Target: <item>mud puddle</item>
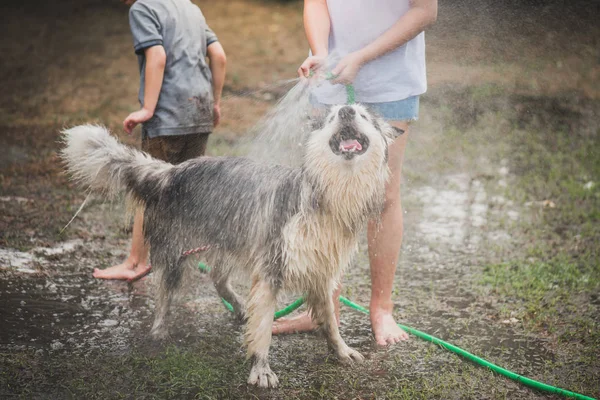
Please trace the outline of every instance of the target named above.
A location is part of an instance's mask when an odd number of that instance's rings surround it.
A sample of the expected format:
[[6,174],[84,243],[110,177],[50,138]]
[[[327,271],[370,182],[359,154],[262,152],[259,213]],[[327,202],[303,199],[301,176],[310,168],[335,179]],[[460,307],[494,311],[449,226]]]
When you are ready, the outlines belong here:
[[0,318],[3,322],[3,328],[0,332],[0,347],[10,350],[30,348],[46,351],[64,350],[83,352],[102,347],[120,351],[127,347],[129,339],[133,333],[151,313],[150,302],[147,295],[135,289],[129,289],[125,286],[104,285],[91,281],[88,274],[71,274],[58,277],[34,276],[23,277],[17,276],[0,280]]
[[[53,247],[38,247],[26,252],[10,249],[0,249],[0,318],[3,327],[0,331],[0,350],[12,351],[33,350],[38,354],[53,353],[61,351],[72,353],[86,353],[98,350],[113,352],[128,351],[139,343],[150,342],[148,335],[153,314],[153,283],[151,275],[132,284],[115,281],[103,281],[92,278],[92,268],[114,264],[122,259],[125,253],[117,247],[122,243],[112,241],[96,243],[76,239],[57,244]],[[216,295],[207,275],[194,270],[190,275],[193,280],[172,312],[172,339],[177,342],[198,340],[198,335],[206,331],[205,322],[199,315],[206,317],[226,314]],[[190,265],[195,265],[197,261],[190,259]],[[178,323],[181,319],[185,320],[183,326]]]

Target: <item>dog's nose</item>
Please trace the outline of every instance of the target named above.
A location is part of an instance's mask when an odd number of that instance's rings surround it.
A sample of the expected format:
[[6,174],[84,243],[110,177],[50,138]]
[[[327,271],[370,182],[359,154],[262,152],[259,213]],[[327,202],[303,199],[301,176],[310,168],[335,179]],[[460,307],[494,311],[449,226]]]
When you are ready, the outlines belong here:
[[354,109],[352,107],[348,106],[344,106],[339,110],[338,114],[341,120],[348,120],[353,119],[355,114],[356,114]]

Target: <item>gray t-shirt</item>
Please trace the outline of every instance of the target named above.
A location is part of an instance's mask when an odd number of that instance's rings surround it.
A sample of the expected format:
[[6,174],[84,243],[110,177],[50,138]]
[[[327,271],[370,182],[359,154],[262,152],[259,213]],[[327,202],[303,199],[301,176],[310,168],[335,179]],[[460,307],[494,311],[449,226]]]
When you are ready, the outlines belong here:
[[141,73],[139,96],[139,101],[143,105],[145,83],[144,79],[146,59],[143,50],[156,45],[162,45],[166,53],[166,63],[163,81],[157,106],[153,117],[142,125],[144,134],[150,137],[187,134],[212,131],[213,125],[212,109],[213,104],[212,85],[212,76],[206,61],[207,47],[218,39],[208,26],[200,9],[189,0],[138,0],[131,7],[129,13],[129,21]]

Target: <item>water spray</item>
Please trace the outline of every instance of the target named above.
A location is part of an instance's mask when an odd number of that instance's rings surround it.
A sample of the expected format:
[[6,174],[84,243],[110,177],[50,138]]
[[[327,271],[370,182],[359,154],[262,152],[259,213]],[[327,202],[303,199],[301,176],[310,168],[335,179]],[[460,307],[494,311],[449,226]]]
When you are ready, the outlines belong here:
[[[347,104],[351,105],[356,103],[355,98],[355,90],[353,85],[351,84],[346,84],[345,86],[346,90]],[[327,80],[331,80],[337,77],[337,75],[335,75],[330,71],[325,74],[325,79]],[[313,76],[313,71],[309,72],[309,76]]]

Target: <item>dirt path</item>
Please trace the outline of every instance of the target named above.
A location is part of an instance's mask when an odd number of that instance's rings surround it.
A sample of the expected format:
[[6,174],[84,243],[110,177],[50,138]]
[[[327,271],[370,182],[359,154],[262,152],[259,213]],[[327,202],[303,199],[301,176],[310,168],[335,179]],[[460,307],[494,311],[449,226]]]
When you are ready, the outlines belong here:
[[[417,338],[385,350],[374,346],[367,317],[343,308],[342,336],[366,356],[367,363],[348,370],[330,357],[324,339],[310,333],[274,338],[271,367],[278,373],[282,388],[263,392],[244,385],[249,366],[244,360],[241,329],[222,306],[206,276],[195,272],[189,293],[176,310],[172,341],[158,345],[147,337],[153,309],[151,278],[130,285],[93,280],[92,268],[109,266],[125,257],[129,235],[124,206],[118,201],[108,205],[93,199],[64,234],[59,233],[85,197],[66,180],[56,157],[56,134],[62,125],[99,120],[116,129],[124,115],[135,107],[137,75],[123,8],[90,0],[84,6],[66,2],[60,6],[7,10],[3,33],[14,40],[3,43],[1,83],[9,90],[0,102],[3,121],[0,145],[6,149],[0,163],[0,231],[0,396],[32,398],[365,398],[516,399],[553,398],[520,386]],[[558,15],[551,6],[541,9],[546,21],[532,20],[539,9],[521,5],[505,10],[481,3],[477,20],[465,22],[467,6],[459,2],[455,7],[441,6],[442,19],[428,37],[430,90],[423,100],[422,115],[411,134],[402,189],[405,212],[405,237],[395,285],[396,316],[400,322],[441,338],[518,373],[592,396],[600,396],[599,243],[598,219],[600,174],[598,76],[596,35],[578,35],[568,55],[561,55],[556,39],[565,33],[562,27],[549,28]],[[299,5],[235,1],[200,4],[230,54],[224,126],[211,137],[210,153],[224,154],[281,92],[263,86],[288,77],[305,53]],[[344,295],[366,306],[370,295],[365,243],[344,281]],[[587,26],[581,10],[569,8],[563,19]],[[506,45],[479,35],[491,23]],[[502,11],[514,21],[495,17]],[[526,38],[543,38],[535,45]],[[46,38],[43,47],[36,38]]]

